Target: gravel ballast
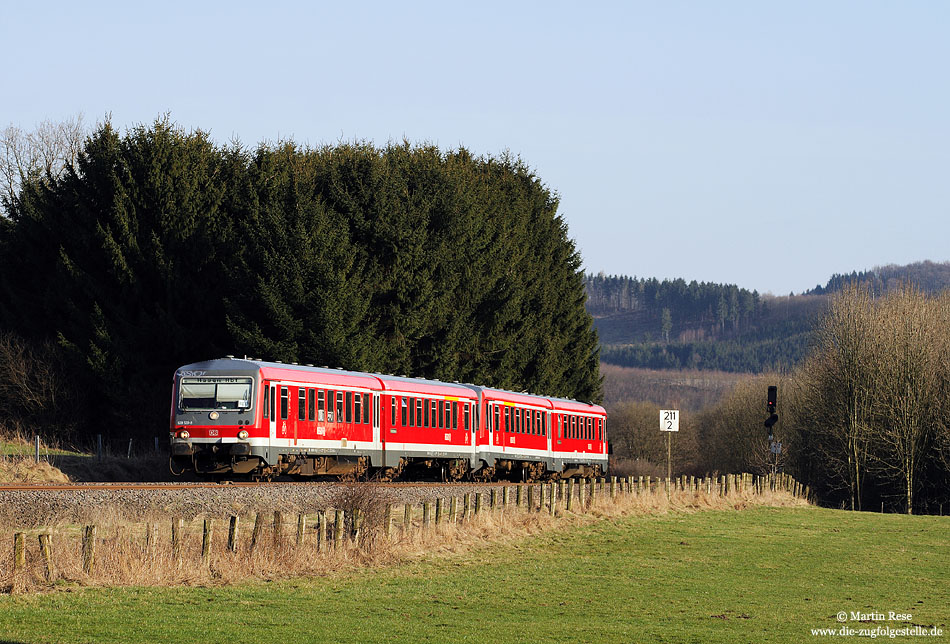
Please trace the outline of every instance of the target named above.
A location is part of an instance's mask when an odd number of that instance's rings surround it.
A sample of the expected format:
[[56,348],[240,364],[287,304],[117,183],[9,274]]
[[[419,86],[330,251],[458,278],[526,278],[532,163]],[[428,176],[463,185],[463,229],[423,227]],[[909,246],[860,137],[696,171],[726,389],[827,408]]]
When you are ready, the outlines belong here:
[[461,497],[467,493],[489,493],[492,486],[469,484],[454,484],[422,483],[383,485],[368,483],[334,483],[328,482],[282,483],[277,482],[251,487],[241,487],[224,484],[213,487],[188,487],[183,485],[178,489],[162,484],[134,489],[110,489],[95,485],[80,490],[55,490],[45,489],[0,491],[0,524],[5,528],[23,528],[103,521],[139,521],[173,517],[179,517],[189,520],[199,516],[226,517],[233,514],[246,515],[260,511],[309,512],[344,506],[347,500],[358,496],[363,499],[398,505],[408,503],[417,504],[439,498]]

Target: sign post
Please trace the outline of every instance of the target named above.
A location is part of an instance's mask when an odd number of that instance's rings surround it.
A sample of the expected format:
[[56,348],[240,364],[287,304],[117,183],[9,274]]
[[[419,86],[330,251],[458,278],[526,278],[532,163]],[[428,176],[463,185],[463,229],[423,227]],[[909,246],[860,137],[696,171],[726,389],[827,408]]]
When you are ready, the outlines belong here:
[[667,433],[668,469],[667,467],[667,481],[668,485],[672,477],[671,468],[671,442],[672,432],[678,432],[679,426],[679,410],[660,410],[659,418],[660,420],[660,430]]

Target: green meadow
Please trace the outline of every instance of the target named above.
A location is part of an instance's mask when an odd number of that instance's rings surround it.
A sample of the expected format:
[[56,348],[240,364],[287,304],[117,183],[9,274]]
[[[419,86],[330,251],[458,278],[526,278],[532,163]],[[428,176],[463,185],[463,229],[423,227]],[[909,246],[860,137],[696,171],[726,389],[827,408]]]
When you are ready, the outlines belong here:
[[[814,628],[940,628],[944,634],[926,641],[950,641],[950,518],[856,513],[814,508],[758,508],[741,511],[711,511],[606,519],[584,526],[566,526],[504,544],[489,544],[463,553],[431,555],[423,560],[398,566],[355,570],[323,577],[221,587],[135,588],[105,589],[62,586],[49,594],[0,596],[0,642],[697,642],[806,642],[842,638],[811,634]],[[919,641],[898,634],[895,641]]]

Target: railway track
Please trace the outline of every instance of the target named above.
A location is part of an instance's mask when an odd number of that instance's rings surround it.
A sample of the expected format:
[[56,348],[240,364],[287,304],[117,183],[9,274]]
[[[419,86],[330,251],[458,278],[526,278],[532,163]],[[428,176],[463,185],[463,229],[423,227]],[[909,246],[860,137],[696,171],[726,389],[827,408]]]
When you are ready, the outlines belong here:
[[[221,481],[223,482],[153,483],[87,483],[43,484],[0,484],[0,492],[15,491],[84,491],[155,490],[222,489],[291,486],[344,485],[350,482],[330,481],[281,481],[261,482],[239,481]],[[521,485],[520,483],[504,482],[430,482],[423,481],[403,482],[384,482],[366,481],[359,484],[376,487],[391,488],[434,487],[484,487],[488,488],[506,485]]]

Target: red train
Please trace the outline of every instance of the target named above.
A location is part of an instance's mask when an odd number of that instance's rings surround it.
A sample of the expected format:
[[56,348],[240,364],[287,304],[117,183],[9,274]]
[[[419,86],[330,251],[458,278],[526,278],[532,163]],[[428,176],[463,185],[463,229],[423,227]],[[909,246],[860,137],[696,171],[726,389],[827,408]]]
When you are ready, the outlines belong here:
[[425,469],[447,480],[508,478],[525,480],[546,477],[603,474],[607,468],[606,410],[593,404],[471,385],[227,357],[183,366],[175,372],[170,425],[171,467],[174,474],[187,470],[205,474],[244,474],[261,479],[284,474],[308,476],[373,474],[387,479]]

